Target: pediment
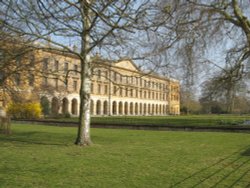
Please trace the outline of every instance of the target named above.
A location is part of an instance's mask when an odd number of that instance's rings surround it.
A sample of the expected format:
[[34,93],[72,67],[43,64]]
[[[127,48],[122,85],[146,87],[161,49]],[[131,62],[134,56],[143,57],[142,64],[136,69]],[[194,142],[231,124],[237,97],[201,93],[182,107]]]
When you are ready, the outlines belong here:
[[123,61],[116,62],[115,65],[117,67],[119,67],[131,70],[132,71],[139,71],[137,67],[132,61],[128,60],[121,60]]

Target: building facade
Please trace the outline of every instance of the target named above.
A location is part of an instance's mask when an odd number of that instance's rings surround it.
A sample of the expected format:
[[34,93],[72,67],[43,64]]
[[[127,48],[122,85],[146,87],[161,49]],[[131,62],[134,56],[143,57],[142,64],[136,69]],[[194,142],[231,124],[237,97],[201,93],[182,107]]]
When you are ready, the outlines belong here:
[[[154,74],[142,72],[131,60],[126,59],[115,62],[101,59],[97,56],[93,58],[91,84],[91,108],[90,110],[92,115],[157,115],[180,114],[180,86],[178,81],[173,79],[167,78]],[[15,80],[18,85],[27,84],[23,92],[28,92],[32,94],[36,89],[42,104],[48,103],[49,107],[48,114],[68,114],[72,116],[78,116],[80,101],[79,97],[80,81],[80,60],[75,56],[58,53],[54,53],[42,51],[37,51],[32,59],[35,63],[33,72],[26,73],[29,75],[21,75]]]

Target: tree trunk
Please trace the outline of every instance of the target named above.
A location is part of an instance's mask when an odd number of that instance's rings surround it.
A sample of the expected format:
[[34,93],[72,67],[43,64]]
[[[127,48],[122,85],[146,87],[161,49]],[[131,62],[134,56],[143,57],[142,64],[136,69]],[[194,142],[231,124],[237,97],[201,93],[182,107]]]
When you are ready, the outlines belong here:
[[80,97],[80,108],[79,121],[77,137],[75,143],[77,145],[85,146],[91,144],[90,131],[90,100],[91,82],[90,75],[91,77],[90,65],[91,61],[90,60],[90,56],[89,52],[90,46],[90,30],[89,32],[90,24],[90,8],[85,4],[90,3],[87,1],[81,1],[81,5],[83,12],[83,21],[82,25],[83,29],[82,37],[81,50],[81,76]]

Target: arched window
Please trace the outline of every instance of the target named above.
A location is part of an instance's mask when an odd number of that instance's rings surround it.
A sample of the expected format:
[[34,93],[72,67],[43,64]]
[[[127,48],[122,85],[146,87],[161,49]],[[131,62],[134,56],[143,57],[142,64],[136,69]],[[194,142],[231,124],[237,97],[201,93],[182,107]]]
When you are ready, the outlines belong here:
[[117,113],[117,102],[115,101],[113,101],[112,108],[112,114],[116,115]]
[[57,115],[59,112],[60,105],[59,104],[59,100],[55,97],[53,97],[52,100],[52,109],[51,110],[53,115]]
[[96,104],[96,113],[97,115],[101,115],[101,101],[99,99]]
[[73,98],[75,99],[72,99],[71,112],[73,115],[78,115],[78,103],[77,99]]
[[69,112],[69,102],[67,98],[63,98],[62,103],[62,113],[64,114],[68,114]]

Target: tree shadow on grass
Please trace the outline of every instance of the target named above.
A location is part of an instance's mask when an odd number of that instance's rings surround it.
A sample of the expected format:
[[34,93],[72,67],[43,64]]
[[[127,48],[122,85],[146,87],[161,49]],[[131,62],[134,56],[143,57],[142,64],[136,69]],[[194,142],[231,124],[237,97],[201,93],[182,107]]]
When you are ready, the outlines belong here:
[[[6,142],[19,144],[23,146],[32,145],[30,144],[41,145],[45,145],[60,146],[64,146],[68,144],[64,142],[68,140],[72,137],[69,138],[70,134],[69,136],[61,133],[53,133],[37,131],[31,131],[33,132],[28,131],[30,132],[15,132],[11,135],[1,135],[0,137],[0,141],[1,143]],[[3,147],[3,145],[0,145],[0,147]],[[72,142],[73,144],[73,139]]]
[[[237,156],[240,152],[241,156],[250,156],[250,148],[247,148],[250,146],[242,148],[241,149],[212,164],[211,165],[199,170],[195,172],[189,176],[170,186],[171,187],[178,187],[182,184],[189,180],[194,179],[198,176],[212,168],[218,166],[216,165],[220,165],[224,166],[214,171],[213,171],[204,177],[203,177],[196,183],[194,183],[192,187],[196,187],[201,185],[202,183],[223,171],[226,168],[231,165],[235,165],[239,163],[241,161],[242,157],[238,156],[239,157],[233,158],[235,157],[233,156]],[[239,165],[231,171],[230,171],[226,174],[217,182],[215,182],[214,186],[217,186],[223,181],[238,170],[245,165],[249,163],[250,159],[247,159],[243,161],[245,162],[241,162],[240,165]],[[246,175],[249,171],[250,170],[246,170],[237,180],[236,179],[230,187],[232,187],[238,183]],[[222,165],[222,164],[226,162],[227,165]],[[244,152],[241,151],[244,150]]]
[[243,156],[249,156],[250,158],[250,147],[248,148],[243,152],[240,154]]

